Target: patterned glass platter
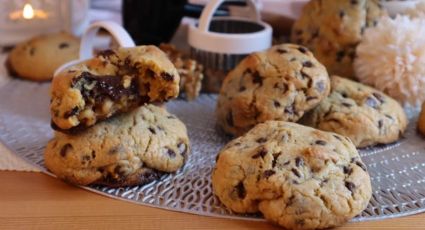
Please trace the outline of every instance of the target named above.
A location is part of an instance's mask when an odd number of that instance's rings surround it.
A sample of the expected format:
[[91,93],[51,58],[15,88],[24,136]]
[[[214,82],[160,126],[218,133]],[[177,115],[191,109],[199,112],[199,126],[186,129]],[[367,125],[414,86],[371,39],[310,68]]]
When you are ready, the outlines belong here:
[[[167,104],[168,110],[178,116],[187,125],[192,146],[192,154],[184,168],[174,174],[164,176],[158,181],[142,186],[111,188],[101,186],[83,187],[85,189],[118,199],[150,206],[202,215],[238,219],[263,220],[261,216],[253,215],[238,215],[225,208],[212,193],[210,175],[215,163],[215,158],[220,149],[228,140],[223,134],[217,131],[215,124],[214,112],[216,100],[216,95],[202,95],[197,100],[190,102],[178,99]],[[407,112],[410,122],[404,137],[396,143],[359,150],[363,160],[367,165],[372,178],[373,196],[366,210],[352,221],[361,221],[403,216],[425,211],[425,138],[418,134],[416,130],[416,123],[418,111],[412,109]],[[48,83],[41,84],[18,80],[11,80],[0,88],[0,141],[16,154],[31,163],[39,167],[43,172],[48,173],[44,167],[43,158],[44,147],[54,133],[50,128]]]

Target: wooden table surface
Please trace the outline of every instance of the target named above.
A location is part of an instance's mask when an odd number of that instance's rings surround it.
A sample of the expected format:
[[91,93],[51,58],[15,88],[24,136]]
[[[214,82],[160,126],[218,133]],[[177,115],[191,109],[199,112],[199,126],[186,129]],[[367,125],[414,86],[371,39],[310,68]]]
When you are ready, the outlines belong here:
[[[281,229],[265,222],[240,221],[200,216],[148,207],[108,198],[67,184],[41,173],[15,172],[1,171],[0,176],[0,229],[111,229],[230,229],[234,230],[241,229]],[[402,218],[358,223],[350,223],[338,229],[425,229],[425,213]]]

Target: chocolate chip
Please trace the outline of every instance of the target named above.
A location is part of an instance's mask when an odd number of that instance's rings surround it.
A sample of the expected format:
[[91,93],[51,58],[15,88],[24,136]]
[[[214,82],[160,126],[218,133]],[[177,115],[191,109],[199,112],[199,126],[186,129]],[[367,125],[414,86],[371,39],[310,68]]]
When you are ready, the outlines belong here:
[[273,168],[276,166],[277,162],[278,159],[281,154],[281,152],[271,155],[273,156],[272,165]]
[[98,56],[102,56],[102,57],[106,58],[113,55],[116,55],[114,51],[109,49],[110,50],[104,50],[99,52],[98,55]]
[[281,106],[281,104],[277,101],[275,99],[273,104],[275,105],[273,106],[277,108]]
[[356,187],[354,183],[346,181],[345,183],[345,187],[352,193],[354,193],[354,191],[355,187]]
[[317,88],[319,92],[323,92],[325,89],[325,83],[323,81],[319,81],[318,83],[317,81],[316,88]]
[[284,166],[287,165],[291,164],[290,163],[290,161],[287,161],[283,163]]
[[303,67],[305,67],[310,68],[314,66],[312,62],[310,61],[307,61],[303,62]]
[[112,154],[111,155],[119,153],[122,148],[122,146],[120,145],[113,147],[109,149],[108,154]]
[[316,143],[315,144],[324,146],[325,145],[328,143],[322,140],[318,140],[314,142]]
[[335,138],[341,141],[343,140],[339,137],[340,136],[335,135],[333,135]]
[[351,4],[355,5],[359,3],[358,2],[357,0],[351,0],[351,2],[350,0]]
[[295,31],[296,36],[297,35],[300,35],[304,32],[302,30],[298,29],[296,30]]
[[36,49],[33,47],[32,47],[29,52],[32,57],[35,53]]
[[173,81],[174,80],[174,76],[168,73],[164,72],[160,74],[162,75],[161,76],[164,80],[169,81]]
[[307,96],[306,98],[306,102],[307,101],[318,99],[318,97],[314,96]]
[[226,117],[226,120],[229,126],[234,126],[232,111],[230,110]]
[[288,53],[288,51],[284,49],[279,48],[279,49],[276,50],[277,52],[281,54]]
[[173,149],[167,148],[167,152],[166,152],[171,158],[175,158],[176,157],[176,153],[172,150]]
[[79,109],[77,106],[75,107],[70,111],[68,111],[64,114],[64,118],[67,119],[72,116],[76,115],[79,111]]
[[175,119],[177,118],[173,115],[169,115],[168,117],[167,115],[167,119]]
[[293,168],[291,170],[297,177],[301,178],[301,174],[300,173],[297,169]]
[[314,31],[311,36],[311,39],[314,39],[318,37],[319,35],[319,29],[318,29]]
[[260,157],[263,158],[265,158],[263,157],[267,154],[267,150],[263,148],[261,148],[256,154],[252,156],[252,159],[256,159]]
[[236,192],[238,196],[240,199],[244,199],[246,195],[246,191],[244,186],[242,182],[242,181],[238,183],[235,187]]
[[267,179],[271,176],[275,174],[276,172],[273,170],[266,170],[265,172],[264,170],[263,176]]
[[340,10],[339,15],[340,18],[343,18],[345,16],[345,12],[342,10]]
[[349,103],[343,102],[342,102],[342,105],[349,108],[353,106]]
[[293,58],[290,59],[290,62],[293,62],[297,60],[294,56]]
[[267,141],[267,139],[262,137],[263,138],[259,138],[255,141],[258,143],[263,143]]
[[239,89],[240,93],[241,92],[246,90],[246,87],[245,86],[241,86]]
[[384,97],[380,94],[375,92],[376,93],[372,93],[374,97],[378,99],[381,103],[382,103],[386,102],[384,101]]
[[341,96],[344,98],[347,98],[349,96],[345,93],[347,92],[341,92]]
[[295,162],[296,167],[302,167],[304,164],[304,160],[300,157],[296,157]]
[[66,157],[67,152],[72,149],[73,149],[73,146],[70,144],[68,143],[63,146],[62,147],[60,151],[60,155],[63,157]]
[[85,155],[83,156],[82,157],[82,161],[85,162],[90,161],[91,157],[89,155]]
[[361,162],[360,161],[356,161],[355,164],[361,168],[366,172],[367,172],[367,169],[365,165]]
[[307,53],[308,49],[307,49],[304,47],[299,47],[298,50],[302,53]]
[[378,121],[378,127],[380,130],[383,126],[383,120],[382,119]]
[[60,43],[58,47],[60,48],[58,49],[62,49],[70,47],[69,46],[69,44],[64,42],[62,43]]
[[96,152],[93,150],[91,154],[91,158],[94,159],[96,158]]
[[337,62],[341,62],[343,59],[345,55],[345,51],[341,50],[337,52],[336,55],[336,60]]
[[258,72],[254,72],[252,76],[252,80],[254,84],[259,84],[261,87],[263,83],[263,78],[260,76]]
[[344,174],[351,175],[351,174],[353,170],[352,168],[345,166],[344,165],[343,170]]
[[153,127],[149,127],[148,129],[152,134],[156,134],[156,132],[154,128]]

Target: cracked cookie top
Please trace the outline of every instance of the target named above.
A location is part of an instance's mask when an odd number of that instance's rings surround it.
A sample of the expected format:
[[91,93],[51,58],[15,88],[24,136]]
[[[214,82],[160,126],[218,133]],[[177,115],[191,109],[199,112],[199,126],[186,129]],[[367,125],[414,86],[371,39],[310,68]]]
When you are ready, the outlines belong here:
[[364,147],[379,144],[385,144],[393,142],[399,139],[405,131],[408,121],[405,112],[399,103],[390,97],[375,89],[365,85],[343,78],[336,76],[331,76],[331,83],[332,89],[329,96],[325,99],[315,108],[304,116],[301,122],[306,125],[311,126],[326,131],[334,132],[349,137],[357,147]]
[[301,46],[290,44],[281,44],[273,47],[263,52],[253,53],[241,61],[236,68],[228,74],[223,83],[218,99],[216,112],[219,125],[228,133],[237,136],[241,135],[257,124],[269,120],[296,121],[307,111],[318,105],[321,100],[327,96],[330,90],[330,83],[328,74],[324,66],[317,61],[309,50]]
[[220,151],[212,177],[213,191],[225,206],[238,213],[254,213],[260,211],[267,219],[288,229],[306,229],[327,228],[339,225],[354,217],[366,208],[372,193],[370,178],[365,165],[362,161],[355,147],[349,139],[334,133],[321,131],[294,123],[279,121],[268,121],[256,126],[243,136],[237,138],[230,142]]
[[57,130],[69,133],[87,128],[118,113],[126,112],[145,103],[163,102],[178,96],[180,76],[174,66],[163,52],[155,46],[140,46],[131,48],[120,48],[116,50],[108,50],[101,52],[95,57],[83,63],[71,67],[63,71],[53,79],[51,89],[51,102],[50,107],[52,119],[52,127]]
[[48,144],[45,151],[45,161],[46,167],[60,178],[75,184],[106,184],[112,186],[119,186],[143,184],[145,178],[153,178],[159,172],[175,172],[183,165],[190,152],[190,146],[185,125],[176,117],[168,112],[163,108],[152,105],[148,105],[137,108],[129,113],[117,116],[100,123],[84,132],[73,135],[68,135],[57,131],[54,138]]

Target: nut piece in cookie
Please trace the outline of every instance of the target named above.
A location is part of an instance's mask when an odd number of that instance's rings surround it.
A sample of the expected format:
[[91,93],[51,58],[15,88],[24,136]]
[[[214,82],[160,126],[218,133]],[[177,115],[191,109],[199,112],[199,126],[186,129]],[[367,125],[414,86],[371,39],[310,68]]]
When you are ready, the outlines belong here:
[[375,26],[380,17],[386,14],[378,0],[311,0],[304,6],[301,16],[295,23],[292,30],[291,38],[291,42],[306,46],[311,49],[317,59],[325,66],[330,74],[335,74],[348,77],[354,77],[353,65],[353,61],[356,56],[356,45],[360,42],[366,28]]
[[175,172],[183,166],[190,153],[190,146],[186,128],[182,122],[163,108],[152,105],[146,105],[135,109],[128,113],[119,115],[98,124],[84,132],[73,135],[68,135],[57,131],[54,138],[48,144],[45,151],[45,164],[48,169],[60,178],[71,183],[80,185],[101,184],[115,187],[146,184],[158,178],[161,174]]
[[314,109],[303,117],[301,123],[317,128],[321,130],[334,132],[350,138],[357,147],[364,147],[379,144],[384,144],[391,143],[399,139],[406,129],[408,121],[405,112],[399,103],[390,97],[375,89],[347,79],[336,76],[331,76],[331,83],[332,89],[329,96],[325,99]]
[[53,79],[51,89],[51,102],[50,106],[53,128],[65,132],[71,132],[84,129],[116,114],[128,111],[146,103],[163,102],[178,96],[180,78],[176,69],[163,52],[155,46],[140,46],[132,48],[121,48],[115,51],[109,50],[99,53],[96,57],[78,65],[66,69]]
[[296,121],[302,117],[305,112],[313,108],[321,102],[328,94],[330,90],[330,83],[328,74],[324,66],[318,62],[307,48],[301,46],[290,44],[281,44],[273,47],[263,52],[253,53],[241,61],[236,68],[227,75],[223,83],[218,99],[216,112],[218,124],[223,128],[225,132],[237,136],[242,135],[257,124],[269,120]]
[[192,100],[198,97],[200,93],[202,85],[202,81],[204,76],[203,73],[203,66],[196,61],[184,55],[179,51],[171,44],[162,44],[158,47],[164,52],[165,52],[178,71],[180,76],[180,95],[184,95],[187,100]]
[[341,225],[360,213],[366,208],[372,194],[370,176],[355,147],[348,138],[330,132],[326,132],[293,123],[281,121],[268,121],[256,126],[243,136],[237,138],[230,142],[220,151],[215,168],[212,174],[212,183],[214,193],[227,208],[239,213],[250,213],[261,212],[266,219],[287,229],[322,229]]
[[52,79],[54,71],[60,66],[70,61],[78,58],[79,48],[79,39],[67,33],[59,33],[55,34],[42,35],[35,37],[28,41],[17,45],[10,53],[6,62],[6,66],[10,74],[10,75],[33,81],[47,81]]

